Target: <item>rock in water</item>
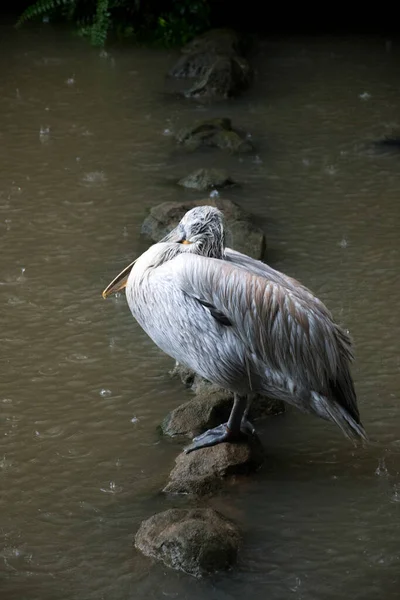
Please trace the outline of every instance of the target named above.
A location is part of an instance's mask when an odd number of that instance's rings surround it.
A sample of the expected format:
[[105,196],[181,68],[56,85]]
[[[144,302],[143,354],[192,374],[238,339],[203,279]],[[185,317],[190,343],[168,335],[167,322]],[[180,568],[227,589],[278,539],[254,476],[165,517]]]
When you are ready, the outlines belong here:
[[228,569],[236,560],[240,537],[239,531],[235,525],[219,513],[209,508],[197,509],[171,509],[153,516],[142,523],[135,537],[135,546],[146,556],[153,557],[174,569],[199,577],[219,571]]
[[169,73],[170,77],[180,78],[199,78],[197,82],[183,94],[187,97],[193,97],[199,99],[225,99],[236,95],[248,87],[252,81],[253,71],[249,63],[243,56],[246,45],[243,37],[239,37],[237,33],[228,29],[215,29],[198,36],[181,49],[181,56]]
[[247,60],[241,57],[229,57],[224,56],[216,57],[215,61],[199,80],[190,89],[185,92],[186,98],[225,99],[230,98],[237,95],[241,92],[248,88],[252,80],[253,74],[252,70]]
[[241,474],[247,474],[258,469],[262,465],[264,452],[256,435],[246,441],[234,443],[222,443],[215,446],[199,449],[187,454],[183,452],[177,457],[175,468],[171,471],[169,482],[162,491],[166,493],[203,495],[212,493],[222,486],[225,478]]
[[176,138],[177,142],[188,150],[193,151],[201,147],[216,147],[234,153],[245,153],[253,151],[253,147],[249,140],[232,127],[231,119],[226,118],[216,118],[196,122],[193,126],[184,128],[177,133]]
[[173,436],[185,436],[191,438],[207,430],[227,421],[232,407],[232,398],[229,394],[225,393],[214,392],[207,395],[196,397],[189,401],[179,406],[168,414],[161,424],[161,428],[164,435]]
[[169,75],[178,79],[189,78],[203,77],[207,72],[215,61],[217,56],[213,52],[207,51],[199,51],[193,53],[183,54],[178,60],[174,67],[170,70]]
[[211,168],[201,168],[191,173],[187,176],[179,180],[177,184],[187,188],[202,191],[206,191],[212,189],[218,189],[234,185],[235,183],[231,177],[229,176],[227,172],[221,169]]

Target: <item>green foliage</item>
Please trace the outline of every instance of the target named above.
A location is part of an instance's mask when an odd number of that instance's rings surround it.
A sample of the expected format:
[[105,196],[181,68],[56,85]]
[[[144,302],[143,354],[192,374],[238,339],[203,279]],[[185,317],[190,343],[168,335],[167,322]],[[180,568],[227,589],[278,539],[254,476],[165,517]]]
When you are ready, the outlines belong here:
[[78,0],[39,0],[28,7],[22,14],[17,21],[16,26],[19,27],[25,22],[29,20],[55,12],[59,8],[65,5],[70,5],[71,8],[75,6]]
[[206,1],[202,0],[193,1],[189,0],[180,0],[173,3],[170,12],[164,13],[159,16],[157,20],[157,26],[155,30],[155,39],[166,46],[184,45],[197,34],[206,28],[209,23],[209,7]]
[[38,0],[24,11],[17,21],[17,27],[30,20],[46,17],[52,20],[65,20],[75,23],[80,34],[89,38],[93,46],[104,46],[110,32],[120,37],[129,37],[140,43],[152,43],[167,46],[183,45],[198,33],[204,30],[209,25],[209,9],[208,0],[170,0],[166,2],[161,0]]
[[98,46],[103,47],[106,43],[108,31],[111,24],[111,16],[109,10],[109,0],[97,0],[96,12],[92,23],[86,26],[81,23],[78,31],[89,38],[93,46]]

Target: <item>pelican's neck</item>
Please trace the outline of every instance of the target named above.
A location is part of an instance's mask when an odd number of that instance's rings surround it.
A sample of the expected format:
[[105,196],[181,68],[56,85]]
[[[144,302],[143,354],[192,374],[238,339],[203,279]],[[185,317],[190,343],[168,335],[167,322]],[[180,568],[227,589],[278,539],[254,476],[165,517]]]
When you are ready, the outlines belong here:
[[164,243],[160,242],[152,246],[139,257],[133,267],[128,279],[127,286],[133,286],[140,285],[146,277],[148,277],[155,269],[176,256],[180,250],[178,244]]

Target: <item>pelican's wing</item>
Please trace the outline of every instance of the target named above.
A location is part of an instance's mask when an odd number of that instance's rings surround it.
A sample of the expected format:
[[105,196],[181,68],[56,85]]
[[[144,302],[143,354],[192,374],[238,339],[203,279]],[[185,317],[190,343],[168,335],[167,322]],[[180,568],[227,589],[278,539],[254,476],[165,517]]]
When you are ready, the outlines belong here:
[[266,275],[260,276],[224,260],[213,259],[191,254],[187,254],[176,259],[181,263],[178,268],[181,289],[187,294],[200,302],[206,307],[212,307],[213,312],[228,322],[247,349],[249,356],[254,356],[269,369],[292,376],[298,381],[302,380],[317,391],[327,391],[334,385],[343,369],[348,372],[347,362],[351,357],[351,346],[349,338],[332,320],[327,310],[325,314],[311,309],[308,294],[302,295],[301,288],[294,294],[289,287],[281,285],[273,279],[268,279]]
[[327,316],[331,316],[328,310],[322,302],[312,294],[310,290],[301,284],[295,279],[288,276],[276,270],[264,263],[232,249],[226,247],[224,257],[227,262],[244,269],[256,275],[267,278],[268,280],[277,284],[290,291],[297,296],[300,295],[310,301],[310,305],[315,309],[320,311]]

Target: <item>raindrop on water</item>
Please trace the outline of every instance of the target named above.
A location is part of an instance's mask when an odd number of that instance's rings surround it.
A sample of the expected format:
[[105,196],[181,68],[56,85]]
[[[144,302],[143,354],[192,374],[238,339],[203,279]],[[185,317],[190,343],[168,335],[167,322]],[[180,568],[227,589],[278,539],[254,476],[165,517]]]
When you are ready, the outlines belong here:
[[101,397],[109,397],[113,394],[112,393],[110,389],[102,388],[99,393]]
[[394,502],[399,503],[400,501],[400,484],[395,484],[393,488],[393,493],[391,497],[391,501]]
[[329,175],[335,175],[337,171],[334,165],[329,165],[323,170]]
[[122,491],[123,488],[122,487],[117,485],[115,482],[111,481],[110,483],[109,481],[109,487],[108,489],[102,488],[101,489],[102,492],[107,493],[117,493],[121,491]]
[[43,143],[45,143],[49,141],[50,135],[50,127],[46,127],[42,126],[40,129],[39,136],[40,141]]
[[387,477],[389,474],[385,463],[385,459],[383,458],[381,459],[379,459],[379,463],[377,469],[375,470],[375,474],[378,476],[382,476]]
[[106,176],[103,171],[93,171],[95,172],[91,172],[84,174],[83,179],[84,182],[92,184],[99,184],[103,183],[107,180]]
[[24,267],[23,266],[20,270],[20,274],[17,278],[16,280],[20,282],[25,280],[25,274],[26,268]]

